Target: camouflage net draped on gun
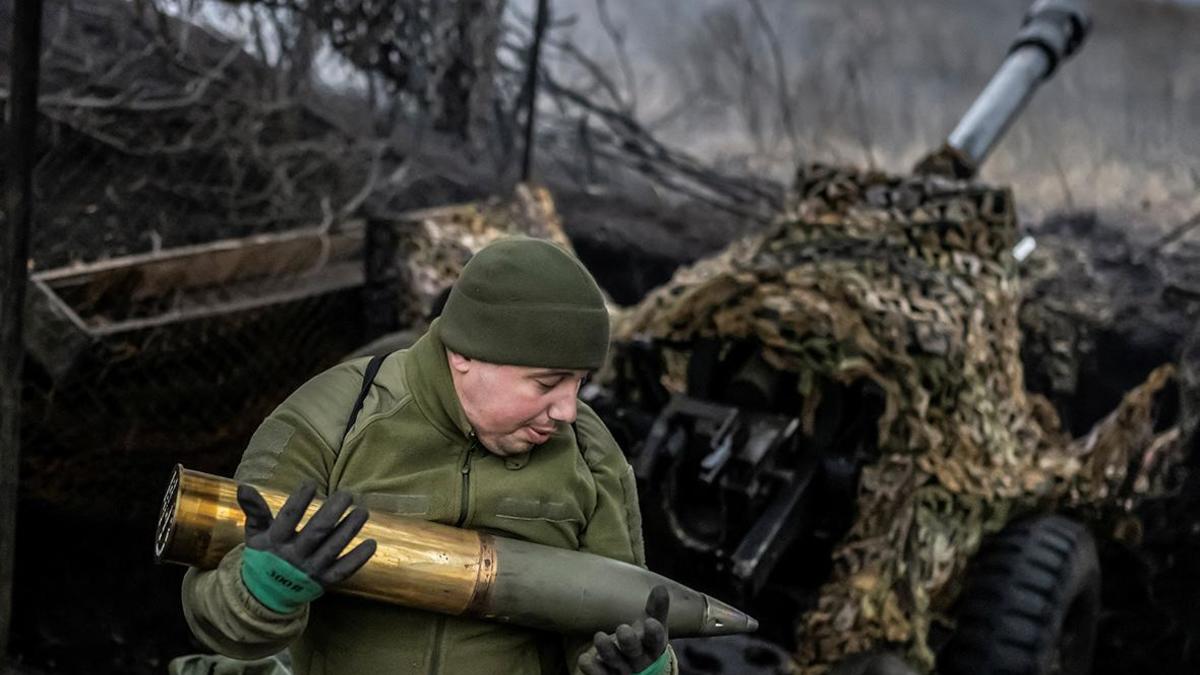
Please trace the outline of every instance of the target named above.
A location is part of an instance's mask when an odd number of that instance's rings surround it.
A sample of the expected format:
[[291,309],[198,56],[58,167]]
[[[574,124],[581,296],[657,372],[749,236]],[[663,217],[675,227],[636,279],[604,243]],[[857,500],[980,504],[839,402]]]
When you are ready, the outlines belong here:
[[805,673],[822,673],[847,655],[885,646],[905,648],[911,662],[931,671],[934,658],[928,635],[933,621],[950,623],[948,611],[959,590],[956,581],[983,538],[1020,514],[1056,508],[1074,510],[1095,524],[1128,514],[1137,495],[1154,489],[1155,468],[1178,450],[1178,431],[1154,435],[1152,400],[1173,376],[1169,365],[1158,369],[1086,437],[1073,441],[1060,430],[1056,413],[1044,398],[1026,392],[1019,352],[1018,293],[1012,248],[1016,232],[1011,191],[933,177],[900,177],[874,172],[844,172],[817,165],[801,169],[791,201],[772,229],[734,243],[720,255],[677,272],[672,281],[616,319],[616,342],[647,336],[666,346],[668,387],[683,390],[690,344],[705,338],[757,341],[770,365],[798,375],[804,426],[812,430],[825,384],[867,382],[882,392],[884,403],[877,427],[879,458],[864,468],[858,490],[855,522],[834,553],[833,575],[822,588],[817,606],[798,621],[798,660]]

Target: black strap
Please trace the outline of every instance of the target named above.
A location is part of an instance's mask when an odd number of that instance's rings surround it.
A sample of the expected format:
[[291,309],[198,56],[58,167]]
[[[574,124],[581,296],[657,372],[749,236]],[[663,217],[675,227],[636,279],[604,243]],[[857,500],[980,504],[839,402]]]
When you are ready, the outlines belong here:
[[[364,372],[363,383],[350,415],[342,437],[342,444],[355,423],[374,380],[387,354],[373,356]],[[571,426],[577,445],[581,452],[586,452],[586,448],[579,433],[576,423],[572,421]]]
[[363,406],[365,399],[378,372],[382,363],[388,355],[386,354],[373,356],[366,368],[364,373],[362,386],[349,417],[347,424],[342,437],[342,444],[353,426]]

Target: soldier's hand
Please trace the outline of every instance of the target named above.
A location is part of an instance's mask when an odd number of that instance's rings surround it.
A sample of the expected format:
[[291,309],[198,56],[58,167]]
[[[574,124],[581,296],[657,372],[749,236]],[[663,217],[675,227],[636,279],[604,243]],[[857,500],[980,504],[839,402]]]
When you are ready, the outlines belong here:
[[612,633],[597,632],[593,640],[593,648],[581,655],[578,662],[579,670],[586,675],[629,675],[644,672],[648,675],[666,672],[666,653],[668,638],[666,625],[669,612],[669,594],[665,586],[657,586],[649,594],[645,609],[645,616],[632,624],[622,624]]
[[238,485],[237,499],[246,516],[245,531],[246,549],[243,555],[242,578],[252,595],[265,605],[276,611],[287,613],[318,597],[328,586],[343,581],[363,566],[376,550],[376,541],[366,540],[344,555],[339,555],[362,528],[368,518],[368,511],[358,507],[342,518],[352,501],[348,492],[337,492],[324,503],[301,530],[296,528],[317,491],[313,482],[306,482],[290,496],[274,518],[260,493],[249,485]]

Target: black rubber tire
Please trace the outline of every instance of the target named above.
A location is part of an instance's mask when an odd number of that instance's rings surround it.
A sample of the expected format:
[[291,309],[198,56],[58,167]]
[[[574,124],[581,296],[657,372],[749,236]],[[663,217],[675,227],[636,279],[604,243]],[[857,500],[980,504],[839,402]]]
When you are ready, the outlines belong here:
[[751,635],[729,635],[723,636],[676,639],[671,642],[678,660],[680,675],[786,675],[792,672],[790,654],[778,645]]
[[1063,516],[1051,515],[1013,523],[986,544],[970,566],[967,586],[957,605],[958,626],[938,658],[938,672],[944,675],[1087,675],[1091,670],[1100,606],[1100,571],[1095,542],[1085,527]]

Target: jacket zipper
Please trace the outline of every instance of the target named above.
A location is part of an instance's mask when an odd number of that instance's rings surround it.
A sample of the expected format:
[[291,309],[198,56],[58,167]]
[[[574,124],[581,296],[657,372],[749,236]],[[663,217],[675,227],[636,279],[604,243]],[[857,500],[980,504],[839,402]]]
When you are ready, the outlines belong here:
[[471,443],[466,451],[460,471],[462,478],[462,491],[460,507],[460,513],[456,523],[456,527],[461,527],[467,519],[469,504],[470,473],[472,456],[476,441],[473,432],[471,435]]

